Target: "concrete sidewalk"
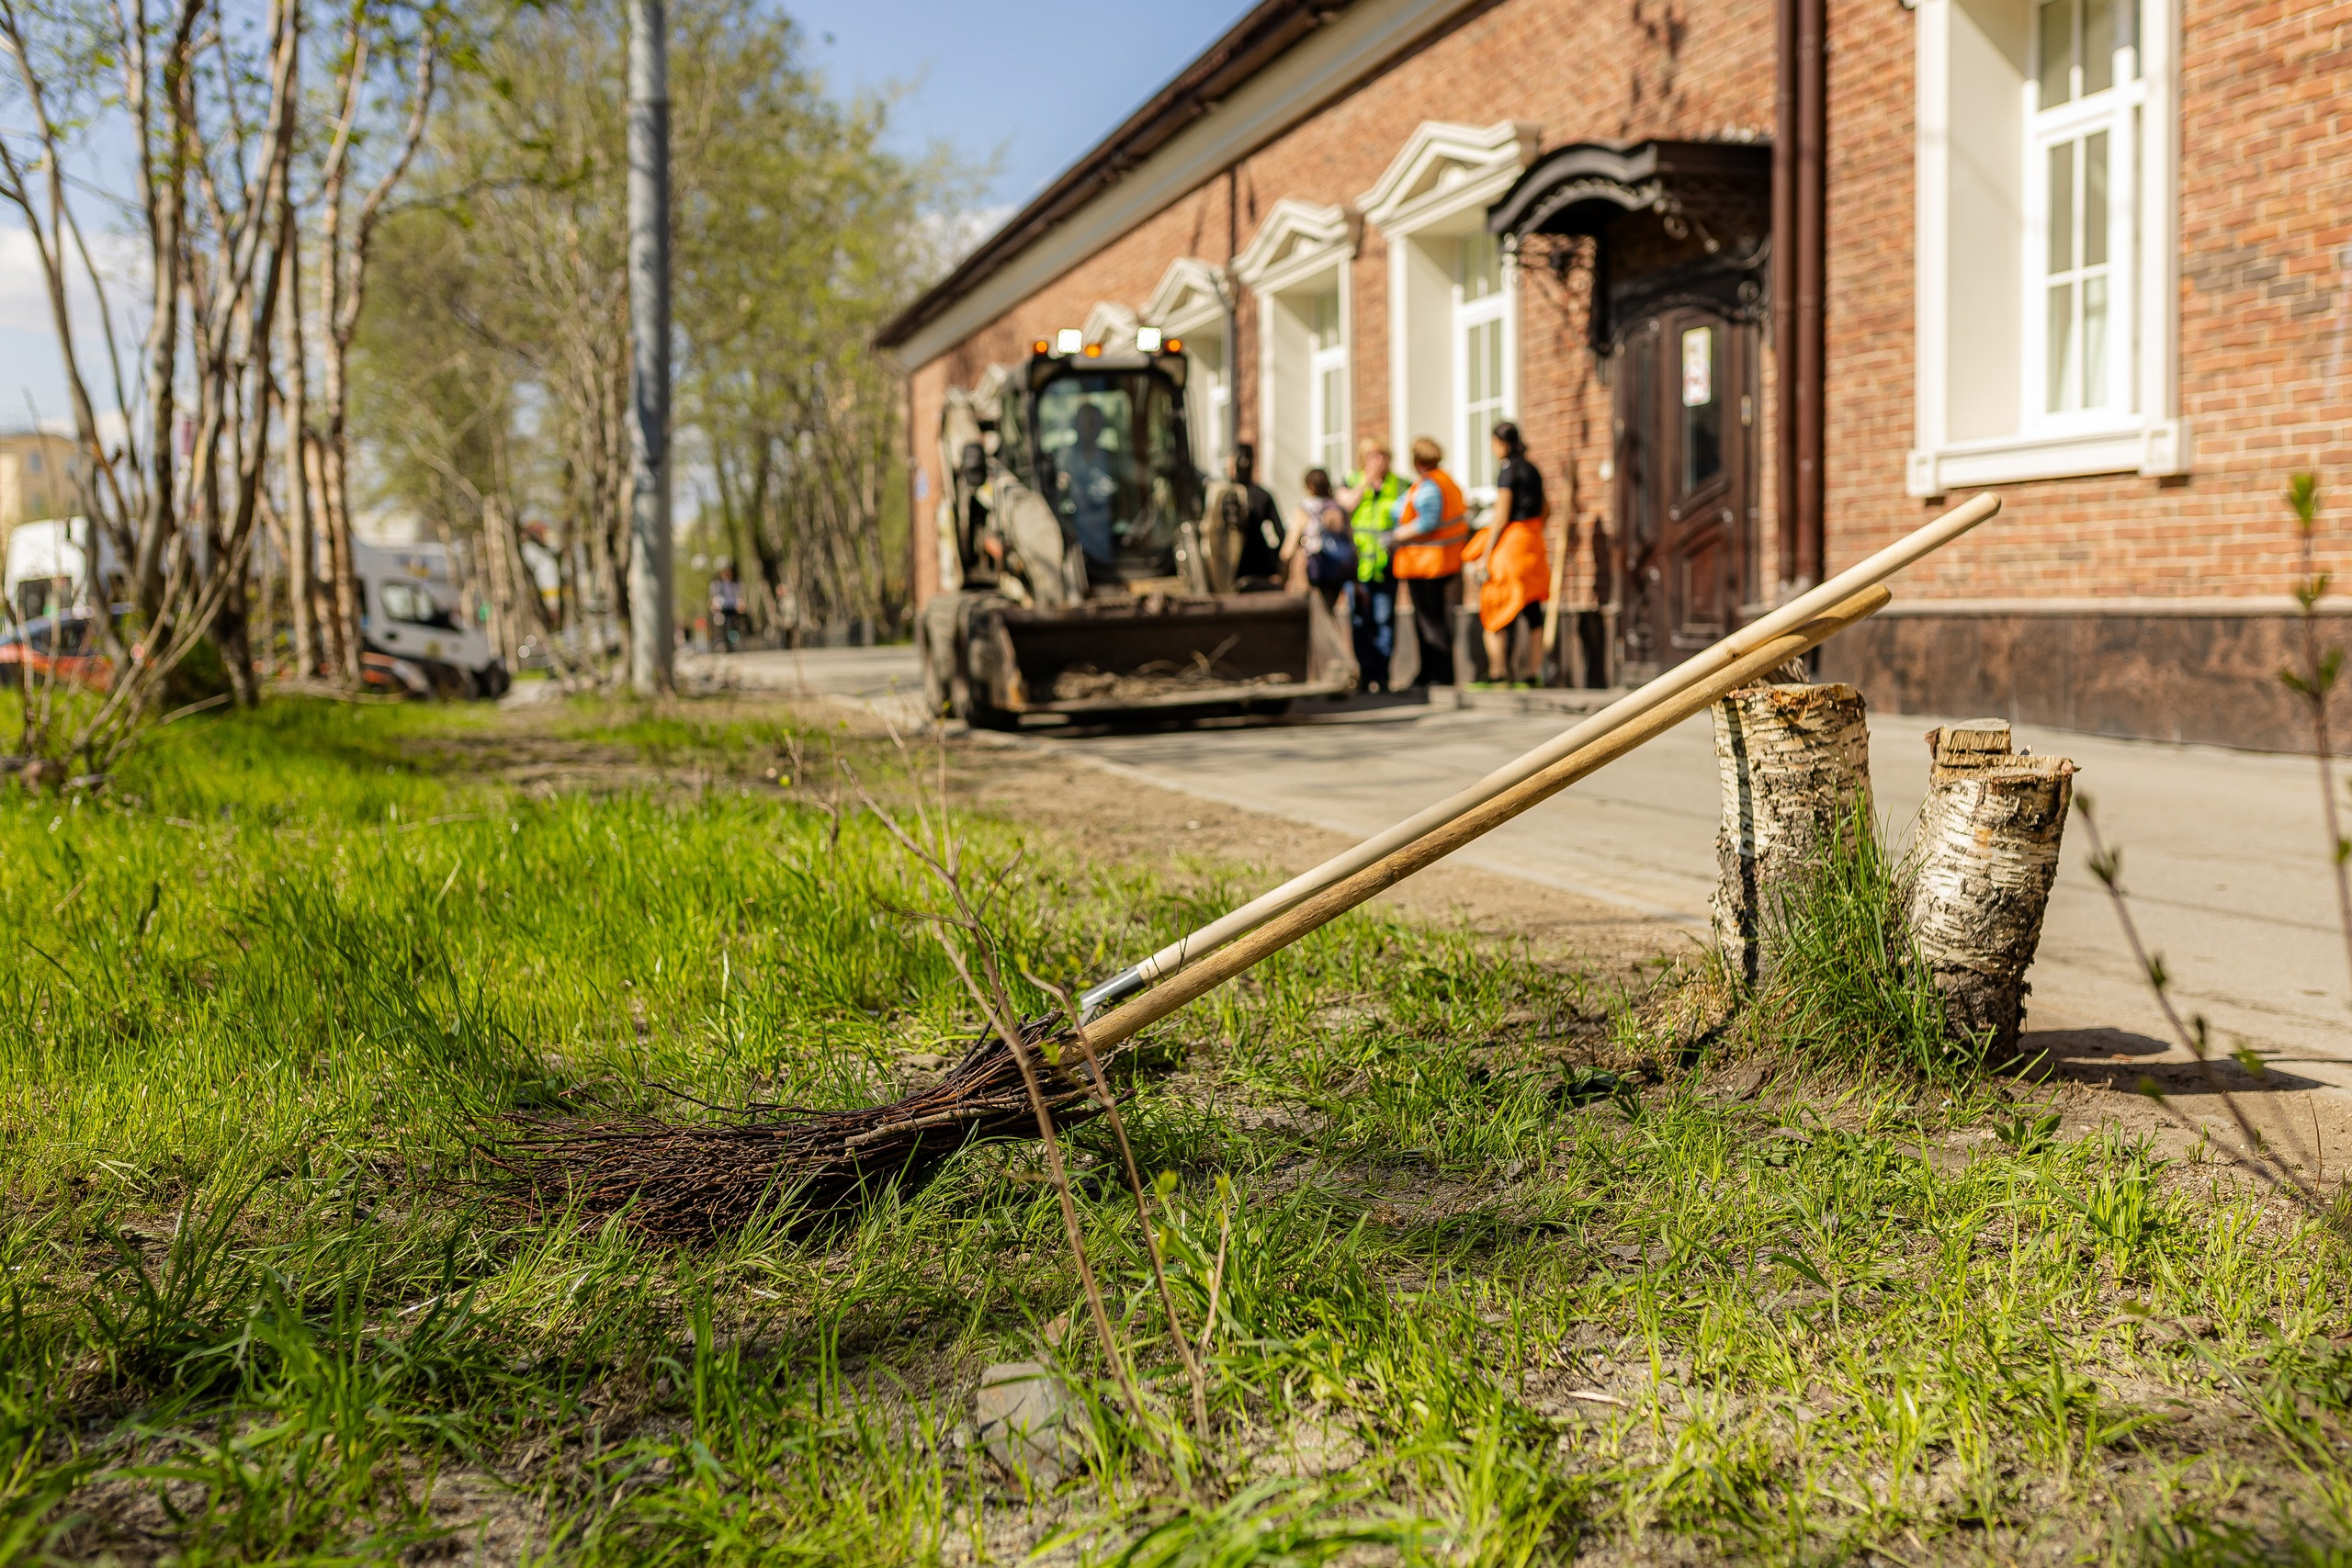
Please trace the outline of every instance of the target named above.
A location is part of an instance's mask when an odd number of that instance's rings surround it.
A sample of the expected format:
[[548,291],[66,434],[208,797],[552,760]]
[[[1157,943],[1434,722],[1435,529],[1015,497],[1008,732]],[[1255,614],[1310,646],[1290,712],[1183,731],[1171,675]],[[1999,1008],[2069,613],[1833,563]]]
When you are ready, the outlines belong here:
[[[2109,844],[2122,850],[2124,878],[2143,937],[2174,974],[2180,1010],[2206,1014],[2225,1050],[2244,1042],[2297,1075],[2352,1089],[2352,1019],[2316,771],[2309,760],[2020,728],[2020,744],[2078,761],[2077,792],[2094,801]],[[1367,834],[1480,776],[1576,720],[1508,694],[1457,708],[1444,694],[1428,706],[1392,707],[1325,721],[1038,739],[1162,787],[1352,834]],[[1708,720],[1689,722],[1497,832],[1458,857],[1480,867],[1619,903],[1702,939],[1720,802]],[[2032,982],[2031,1028],[2090,1032],[2067,1043],[2070,1056],[2102,1051],[2143,1061],[2182,1055],[2128,952],[2109,898],[2086,869],[2087,845],[2077,818],[2068,837]],[[910,649],[876,649],[738,656],[722,661],[747,689],[803,690],[892,702],[917,683]],[[1927,789],[1928,717],[1873,715],[1872,772],[1879,815],[1900,840]]]

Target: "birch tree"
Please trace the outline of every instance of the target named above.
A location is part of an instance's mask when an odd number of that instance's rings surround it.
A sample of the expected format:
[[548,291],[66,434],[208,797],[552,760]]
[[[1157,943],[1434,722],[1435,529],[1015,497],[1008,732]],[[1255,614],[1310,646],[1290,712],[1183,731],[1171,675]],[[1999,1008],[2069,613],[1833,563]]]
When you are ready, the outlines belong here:
[[[152,715],[171,674],[207,633],[219,633],[236,696],[250,703],[256,694],[243,634],[243,580],[267,462],[275,392],[269,355],[288,254],[284,208],[301,105],[301,18],[294,0],[272,0],[258,20],[213,0],[181,0],[152,12],[145,0],[84,6],[0,0],[0,39],[9,71],[0,137],[0,197],[16,209],[35,243],[85,474],[79,507],[94,531],[91,556],[121,563],[117,578],[92,585],[100,608],[127,593],[133,610],[123,627],[98,615],[113,673],[101,698],[75,711],[28,703],[25,750],[75,754],[92,773],[105,769]],[[142,275],[126,284],[94,259],[89,210],[127,214]],[[120,197],[70,168],[113,138],[128,144],[130,193]],[[143,329],[135,352],[124,343],[133,327]]]

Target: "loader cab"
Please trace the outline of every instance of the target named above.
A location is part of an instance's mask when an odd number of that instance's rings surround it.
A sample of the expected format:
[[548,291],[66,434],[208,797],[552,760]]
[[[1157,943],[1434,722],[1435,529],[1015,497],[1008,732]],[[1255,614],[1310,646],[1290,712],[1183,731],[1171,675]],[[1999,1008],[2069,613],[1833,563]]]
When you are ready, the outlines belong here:
[[1183,394],[1186,363],[1179,353],[1105,353],[1095,345],[1075,354],[1041,349],[1031,355],[1020,397],[1009,397],[999,427],[1000,458],[1051,505],[1065,536],[1081,547],[1090,586],[1110,587],[1177,575],[1180,527],[1200,515],[1202,483],[1192,459]]

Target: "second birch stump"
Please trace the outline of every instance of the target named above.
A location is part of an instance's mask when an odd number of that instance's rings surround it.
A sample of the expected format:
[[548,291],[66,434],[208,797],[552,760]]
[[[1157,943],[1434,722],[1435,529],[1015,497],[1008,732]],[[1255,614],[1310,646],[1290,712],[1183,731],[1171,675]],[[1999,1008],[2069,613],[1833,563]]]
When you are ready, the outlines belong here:
[[2057,864],[2075,765],[2064,758],[2029,756],[2014,750],[2007,722],[1982,718],[1928,732],[1932,760],[1929,792],[1922,808],[1907,879],[1907,923],[1942,999],[1949,1031],[1954,1037],[1986,1040],[1988,1065],[2015,1059],[2028,990],[2025,976],[2035,953]]
[[1858,822],[1868,831],[1870,787],[1867,713],[1860,692],[1849,684],[1757,684],[1730,693],[1712,708],[1724,809],[1717,842],[1719,879],[1711,904],[1716,935],[1727,960],[1750,986],[1758,982],[1770,966],[1767,937],[1779,898],[1809,880],[1822,859]]

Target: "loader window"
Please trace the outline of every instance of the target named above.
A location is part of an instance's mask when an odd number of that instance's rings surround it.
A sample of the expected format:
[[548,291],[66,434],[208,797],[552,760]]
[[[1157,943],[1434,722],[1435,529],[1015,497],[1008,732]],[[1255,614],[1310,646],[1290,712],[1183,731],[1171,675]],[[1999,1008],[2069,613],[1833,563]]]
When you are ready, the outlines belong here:
[[383,583],[379,593],[386,620],[453,631],[458,629],[449,612],[443,608],[425,589],[395,581]]
[[1171,569],[1176,529],[1193,479],[1175,390],[1164,378],[1147,372],[1070,376],[1052,381],[1037,395],[1035,423],[1040,477],[1046,494],[1090,560],[1120,575],[1155,575]]

